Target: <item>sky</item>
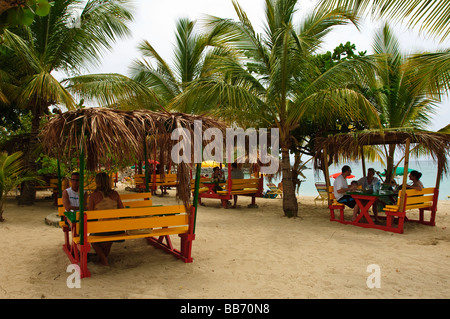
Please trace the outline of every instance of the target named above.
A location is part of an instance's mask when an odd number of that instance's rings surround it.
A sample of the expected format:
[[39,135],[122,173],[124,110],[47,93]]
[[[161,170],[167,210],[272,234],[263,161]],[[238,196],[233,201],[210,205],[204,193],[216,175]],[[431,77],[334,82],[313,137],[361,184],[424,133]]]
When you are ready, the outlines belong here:
[[[137,49],[138,44],[144,40],[149,41],[163,58],[170,64],[172,57],[172,51],[175,40],[175,26],[178,18],[187,17],[201,24],[203,18],[207,15],[212,15],[223,18],[230,18],[237,19],[231,0],[133,0],[134,8],[133,12],[134,22],[130,25],[132,36],[115,44],[112,51],[104,54],[101,65],[89,69],[87,73],[117,73],[129,75],[128,68],[133,60],[141,57]],[[384,22],[370,18],[366,18],[361,21],[359,32],[353,25],[336,27],[327,37],[324,45],[320,53],[331,51],[341,43],[351,42],[356,44],[357,51],[367,51],[368,55],[372,52],[371,45],[374,31]],[[394,30],[400,42],[402,52],[411,53],[437,49],[450,48],[450,40],[442,43],[419,34],[417,30],[407,30],[407,28],[397,24]],[[264,0],[240,0],[239,3],[256,29],[260,32],[264,16]],[[431,130],[437,130],[449,124],[450,114],[450,99],[447,98],[445,102],[441,103],[433,119]],[[302,15],[306,12],[311,12],[317,0],[299,0],[298,6],[297,21],[301,21]]]

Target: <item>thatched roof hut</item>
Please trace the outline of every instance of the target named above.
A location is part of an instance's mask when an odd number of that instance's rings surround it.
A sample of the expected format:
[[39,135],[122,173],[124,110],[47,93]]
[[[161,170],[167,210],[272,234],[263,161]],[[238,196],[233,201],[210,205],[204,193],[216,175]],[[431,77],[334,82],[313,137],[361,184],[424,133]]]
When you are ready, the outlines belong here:
[[420,144],[425,151],[442,167],[443,172],[447,173],[448,167],[447,159],[450,149],[450,134],[423,131],[409,130],[395,131],[363,131],[351,133],[338,134],[324,138],[316,138],[316,152],[319,152],[326,147],[328,155],[337,162],[339,158],[353,159],[361,157],[361,146],[370,145],[382,145],[395,144],[403,147],[409,138],[411,144]]
[[[440,183],[440,179],[444,173],[448,174],[448,158],[450,150],[450,134],[437,132],[432,132],[409,129],[396,130],[370,131],[364,131],[332,135],[334,136],[316,138],[316,146],[315,167],[322,167],[327,170],[328,166],[328,157],[337,162],[341,159],[353,159],[363,158],[362,147],[366,145],[384,145],[395,144],[405,148],[405,170],[406,172],[409,160],[410,144],[420,144],[421,148],[433,159],[437,162],[438,166],[436,182],[437,189]],[[405,174],[403,184],[406,185],[406,176]],[[329,185],[329,179],[326,184]],[[329,175],[327,171],[325,175]]]
[[[93,170],[105,163],[105,160],[114,158],[114,164],[121,168],[125,167],[136,160],[144,158],[144,151],[150,136],[155,138],[161,153],[170,154],[170,150],[178,141],[171,141],[171,133],[176,128],[186,128],[192,135],[194,131],[194,121],[201,120],[202,126],[202,131],[213,127],[225,131],[226,124],[222,121],[205,116],[178,113],[158,112],[147,110],[140,110],[126,111],[104,108],[85,108],[59,114],[51,118],[41,131],[40,138],[45,151],[48,155],[59,158],[72,158],[80,155],[80,149],[87,155],[87,170]],[[179,197],[187,204],[190,194],[190,181],[188,173],[189,165],[182,163],[178,169],[180,188],[188,191],[179,193]]]

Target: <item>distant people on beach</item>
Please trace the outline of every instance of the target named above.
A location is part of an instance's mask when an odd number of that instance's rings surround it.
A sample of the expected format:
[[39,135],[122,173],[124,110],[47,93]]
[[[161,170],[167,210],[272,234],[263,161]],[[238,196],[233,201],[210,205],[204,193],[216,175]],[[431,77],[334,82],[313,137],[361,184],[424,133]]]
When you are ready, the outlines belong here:
[[[237,163],[233,162],[231,166],[231,179],[244,179],[244,174],[242,170],[238,167]],[[233,200],[234,200],[232,208],[236,208],[238,195],[233,195]]]
[[216,184],[213,189],[214,192],[221,191],[222,189],[223,188],[219,186],[219,182],[221,182],[224,178],[224,174],[222,170],[217,166],[213,168],[213,172],[211,178],[211,182]]

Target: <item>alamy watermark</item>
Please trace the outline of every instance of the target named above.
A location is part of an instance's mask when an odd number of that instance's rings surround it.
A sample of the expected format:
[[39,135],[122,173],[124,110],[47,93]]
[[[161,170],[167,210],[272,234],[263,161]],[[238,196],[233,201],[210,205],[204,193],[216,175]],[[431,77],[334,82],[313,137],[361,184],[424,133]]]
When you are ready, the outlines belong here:
[[[229,162],[245,163],[248,158],[248,163],[258,163],[262,164],[259,171],[263,174],[274,174],[278,171],[279,163],[279,128],[270,128],[270,148],[268,143],[269,133],[266,128],[262,128],[257,131],[253,127],[244,131],[242,128],[227,128],[225,140],[221,130],[217,128],[209,128],[202,132],[202,121],[196,120],[194,123],[194,128],[193,137],[188,129],[182,128],[178,128],[173,131],[171,135],[171,139],[179,142],[172,148],[171,155],[172,161],[177,164],[183,163],[200,163],[203,161],[215,161],[220,163]],[[202,150],[202,141],[210,141]],[[246,137],[248,137],[248,150],[246,150]],[[235,150],[236,147],[236,158],[234,158]],[[270,155],[268,151],[270,149]]]
[[381,288],[381,269],[379,265],[375,264],[369,264],[367,268],[367,272],[371,273],[368,277],[366,281],[367,287],[371,289],[376,288]]

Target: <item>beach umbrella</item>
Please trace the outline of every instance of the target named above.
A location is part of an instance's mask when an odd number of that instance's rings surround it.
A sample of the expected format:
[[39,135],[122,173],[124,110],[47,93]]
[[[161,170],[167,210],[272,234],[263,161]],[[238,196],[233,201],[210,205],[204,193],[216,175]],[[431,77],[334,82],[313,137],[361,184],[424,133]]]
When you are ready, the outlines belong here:
[[[397,176],[402,176],[404,173],[404,167],[397,167],[394,175]],[[413,171],[415,170],[413,169],[409,169],[408,167],[408,173],[412,172]],[[384,172],[379,175],[384,176],[386,175],[386,171]]]
[[218,162],[211,160],[207,161],[203,161],[201,165],[203,167],[213,167],[220,166],[220,162],[219,164]]
[[[343,173],[339,172],[337,173],[335,173],[329,176],[332,178],[336,178]],[[351,174],[352,175],[347,176],[347,179],[355,178],[355,176]]]

